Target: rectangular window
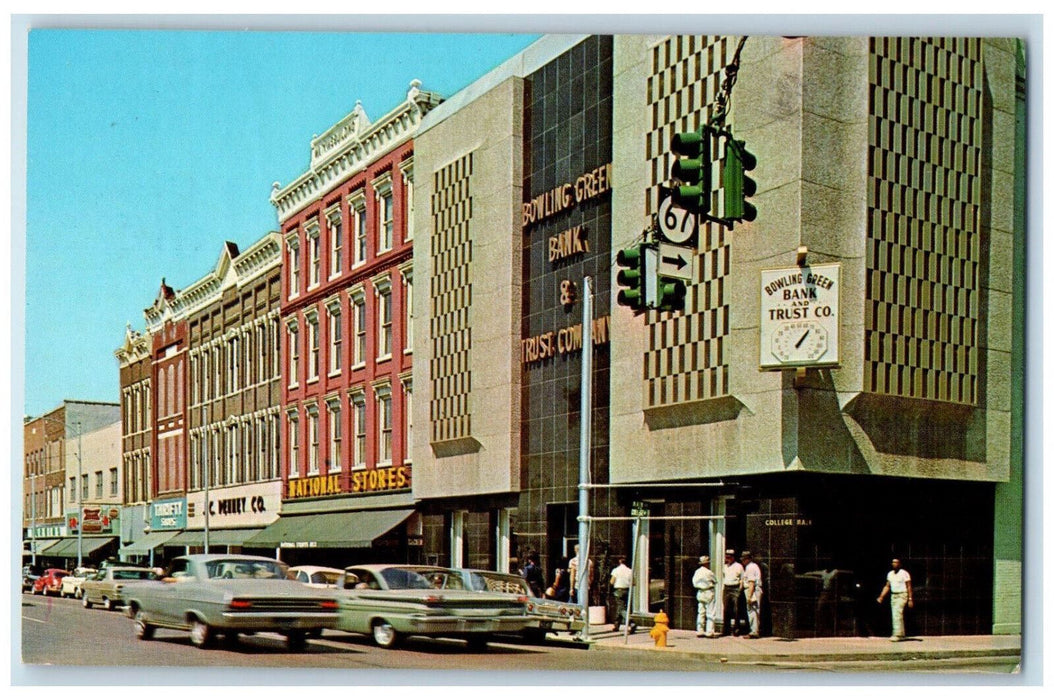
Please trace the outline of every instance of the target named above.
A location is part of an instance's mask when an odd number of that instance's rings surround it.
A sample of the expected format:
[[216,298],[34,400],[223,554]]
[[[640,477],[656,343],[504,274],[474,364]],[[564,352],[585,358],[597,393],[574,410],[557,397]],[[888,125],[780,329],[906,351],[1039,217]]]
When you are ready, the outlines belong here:
[[256,340],[258,355],[257,361],[258,367],[258,374],[257,381],[262,382],[267,379],[266,375],[268,366],[267,359],[267,329],[265,325],[261,324],[256,328]]
[[391,250],[393,243],[393,229],[394,225],[393,214],[393,202],[391,190],[381,195],[380,200],[379,223],[380,233],[378,252]]
[[329,410],[329,431],[330,435],[329,446],[329,467],[328,472],[332,473],[340,471],[342,462],[341,457],[342,432],[341,419],[341,411],[339,405],[330,405]]
[[289,445],[289,474],[290,478],[294,478],[298,477],[300,473],[299,462],[299,444],[298,421],[295,417],[290,417],[288,423],[289,437],[288,435]]
[[378,418],[378,464],[390,464],[392,460],[392,434],[391,393],[379,395],[377,400]]
[[299,293],[300,258],[299,253],[299,249],[297,245],[289,245],[289,297],[296,297]]
[[403,197],[405,204],[406,211],[405,234],[404,240],[409,241],[413,239],[414,229],[413,230],[414,217],[413,180],[410,176],[404,179],[404,193]]
[[309,418],[309,458],[308,475],[318,474],[319,470],[319,417],[317,413],[310,413]]
[[320,237],[317,231],[309,237],[310,275],[309,287],[314,287],[318,285],[320,280],[320,254],[321,244]]
[[68,498],[71,503],[76,502],[76,478],[72,476],[69,480],[69,494]]
[[81,476],[81,501],[86,501],[89,496],[89,483],[87,475],[83,475],[85,476]]
[[410,464],[412,460],[413,442],[413,418],[412,401],[413,397],[412,390],[412,384],[408,383],[404,385],[404,414],[405,424],[404,447],[404,463]]
[[360,396],[353,399],[355,442],[355,448],[353,458],[355,468],[361,468],[365,467],[366,461],[366,407],[364,398]]
[[335,215],[328,219],[330,232],[331,253],[330,264],[330,276],[338,276],[342,271],[342,251],[343,239],[342,220],[338,211]]
[[103,495],[103,472],[98,470],[95,474],[95,484],[96,482],[95,497],[97,499],[101,499]]
[[390,289],[380,289],[378,296],[378,359],[390,356],[392,351],[392,297]]
[[297,327],[293,326],[288,329],[289,351],[289,361],[288,372],[289,380],[288,387],[296,387],[298,383],[299,342],[299,335]]
[[341,317],[339,312],[335,313],[331,311],[329,318],[329,337],[330,341],[329,364],[329,373],[334,374],[339,373],[342,365],[342,334]]
[[232,393],[238,390],[240,387],[239,381],[240,377],[240,351],[238,338],[232,338],[228,343],[228,370],[227,392]]
[[366,261],[367,253],[367,218],[365,206],[356,209],[355,214],[356,225],[355,230],[355,264],[361,264]]
[[308,320],[309,342],[309,372],[308,381],[318,380],[319,364],[319,347],[320,343],[319,326],[317,317],[310,317]]
[[279,455],[280,447],[279,416],[273,414],[270,418],[269,436],[271,441],[269,451],[270,469],[269,478],[277,478],[279,475]]
[[404,326],[405,344],[404,351],[409,352],[413,349],[413,278],[404,275],[405,283],[405,292],[403,301],[404,311]]
[[361,365],[365,363],[366,355],[366,332],[367,328],[366,307],[364,299],[359,299],[355,301],[355,321],[356,327],[355,350],[355,355],[353,359],[355,365]]
[[118,491],[118,468],[111,468],[109,471],[109,479],[110,485],[109,496],[116,496]]

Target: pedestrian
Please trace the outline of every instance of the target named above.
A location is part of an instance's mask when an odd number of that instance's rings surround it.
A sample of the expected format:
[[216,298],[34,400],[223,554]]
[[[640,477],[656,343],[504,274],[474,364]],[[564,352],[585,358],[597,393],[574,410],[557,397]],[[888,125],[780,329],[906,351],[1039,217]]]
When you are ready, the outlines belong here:
[[617,632],[622,624],[625,620],[630,587],[632,579],[632,569],[626,565],[626,560],[624,556],[619,556],[617,566],[612,570],[609,582],[612,588],[616,606],[615,621],[613,631]]
[[743,566],[735,560],[734,550],[728,549],[725,553],[725,562],[723,572],[722,602],[723,606],[723,621],[722,636],[730,634],[737,637],[739,622],[739,601],[742,586]]
[[892,634],[890,641],[901,641],[905,638],[904,623],[904,611],[905,605],[909,608],[913,608],[913,591],[910,574],[906,570],[901,568],[901,561],[897,558],[893,558],[891,564],[893,569],[887,574],[885,586],[876,601],[881,604],[886,596],[890,595],[892,622]]
[[697,636],[710,638],[717,637],[714,630],[717,604],[716,587],[716,574],[709,568],[710,560],[709,556],[704,555],[699,558],[699,566],[693,574],[692,583],[696,590],[697,606],[697,617],[696,626]]
[[[569,561],[570,585],[570,597],[571,601],[577,602],[582,605],[586,605],[586,601],[579,601],[577,588],[579,583],[579,573],[578,568],[579,556],[579,545],[575,544],[574,547],[575,556]],[[594,564],[592,559],[588,559],[588,580],[589,588],[592,589],[594,578]]]
[[567,559],[563,558],[554,572],[553,581],[552,585],[547,588],[545,592],[547,598],[563,602],[568,602],[570,593],[570,575],[567,569]]
[[524,568],[523,575],[534,597],[541,598],[543,595],[544,585],[544,575],[541,568],[538,563],[538,556],[536,552],[532,552],[526,556],[526,564]]
[[744,564],[744,570],[742,580],[746,603],[749,628],[748,638],[756,639],[760,637],[760,605],[762,594],[762,576],[760,567],[754,562],[751,551],[743,551],[740,558]]

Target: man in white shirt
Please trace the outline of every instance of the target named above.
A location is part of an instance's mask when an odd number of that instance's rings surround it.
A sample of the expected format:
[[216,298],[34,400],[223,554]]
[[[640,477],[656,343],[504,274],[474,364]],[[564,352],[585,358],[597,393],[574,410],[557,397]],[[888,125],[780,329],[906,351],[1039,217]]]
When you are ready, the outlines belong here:
[[632,569],[625,564],[625,557],[621,556],[618,559],[618,565],[611,572],[610,580],[616,605],[615,623],[613,631],[617,632],[625,619],[629,590],[632,579]]
[[901,568],[901,561],[896,557],[892,561],[892,570],[887,574],[885,586],[877,599],[878,604],[882,603],[887,594],[890,596],[891,602],[892,626],[892,634],[890,641],[900,641],[905,638],[904,629],[904,607],[913,608],[913,591],[910,574],[905,570]]
[[698,606],[696,628],[697,636],[711,638],[716,636],[714,629],[717,604],[716,589],[716,574],[709,568],[710,560],[709,556],[704,555],[699,558],[700,565],[693,575],[692,582],[697,591],[696,597]]
[[[575,544],[574,547],[575,556],[569,561],[570,583],[570,598],[571,602],[577,602],[582,605],[586,605],[586,601],[578,601],[578,595],[579,573],[578,569],[579,553],[579,545]],[[592,589],[594,578],[594,570],[593,559],[588,559],[588,581],[590,589]]]
[[739,618],[739,601],[742,585],[743,566],[735,560],[734,550],[728,549],[725,553],[725,563],[723,572],[722,591],[723,613],[723,635],[738,636]]
[[746,638],[759,639],[760,619],[760,605],[762,593],[761,568],[754,562],[750,551],[743,551],[740,558],[744,564],[744,571],[742,579],[746,601],[749,626],[749,633]]

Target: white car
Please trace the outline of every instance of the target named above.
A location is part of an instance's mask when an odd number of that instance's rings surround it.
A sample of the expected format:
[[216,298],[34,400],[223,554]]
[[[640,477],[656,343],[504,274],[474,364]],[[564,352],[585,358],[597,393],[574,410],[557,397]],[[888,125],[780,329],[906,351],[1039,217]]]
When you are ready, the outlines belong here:
[[336,588],[338,578],[345,572],[341,569],[316,566],[299,566],[288,569],[288,577],[305,585],[315,588]]
[[81,585],[85,579],[97,573],[97,569],[90,567],[80,567],[73,570],[73,573],[63,578],[60,590],[60,597],[64,597],[81,598]]

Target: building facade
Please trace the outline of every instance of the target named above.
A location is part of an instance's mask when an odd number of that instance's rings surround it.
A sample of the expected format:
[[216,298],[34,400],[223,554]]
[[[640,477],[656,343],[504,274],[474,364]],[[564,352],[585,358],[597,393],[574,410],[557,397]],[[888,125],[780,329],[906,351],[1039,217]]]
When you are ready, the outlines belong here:
[[[147,511],[152,489],[152,437],[154,433],[152,422],[152,341],[149,335],[136,331],[129,325],[126,329],[124,343],[114,353],[118,363],[121,396],[122,456],[122,479],[123,509],[121,527],[122,541],[126,543],[140,542],[148,520]],[[130,554],[122,550],[122,555]]]
[[420,520],[413,508],[411,488],[413,478],[411,405],[413,397],[413,268],[414,134],[421,120],[441,99],[413,80],[404,102],[372,123],[361,105],[311,143],[311,168],[284,188],[276,186],[271,198],[280,220],[283,248],[281,303],[282,443],[282,518],[249,543],[273,548],[289,562],[308,561],[342,566],[384,554],[387,560],[416,560],[420,549]]

